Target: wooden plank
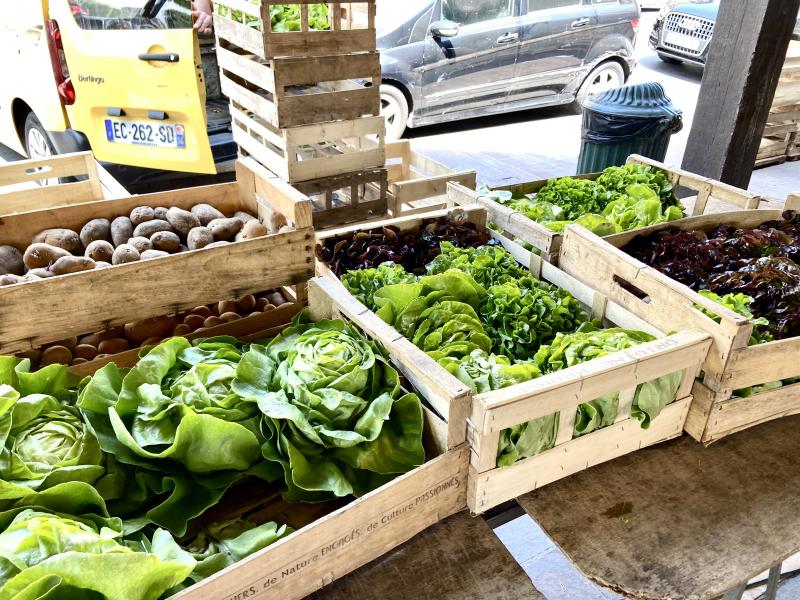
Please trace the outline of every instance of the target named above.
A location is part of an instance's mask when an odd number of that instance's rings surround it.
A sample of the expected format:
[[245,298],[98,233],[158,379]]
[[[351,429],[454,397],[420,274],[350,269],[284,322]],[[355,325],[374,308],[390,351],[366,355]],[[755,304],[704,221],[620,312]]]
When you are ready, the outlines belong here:
[[[796,467],[800,438],[795,433],[800,425],[800,417],[789,417],[741,433],[706,448],[687,437],[630,454],[518,498],[519,502],[575,565],[591,579],[628,597],[655,599],[710,600],[800,551],[796,530],[800,523],[800,497],[788,492],[800,486],[800,472]],[[595,518],[576,519],[574,515],[591,515]]]
[[469,498],[471,511],[481,513],[502,503],[602,463],[625,455],[645,447],[677,437],[681,434],[691,399],[687,398],[667,406],[647,430],[643,430],[637,420],[629,419],[567,442],[540,454],[520,461],[509,467],[498,468],[486,473],[479,473],[471,469],[470,477],[476,479],[477,495]]
[[698,103],[683,161],[684,169],[747,189],[760,142],[780,75],[780,71],[786,55],[800,0],[755,0],[740,6],[734,3],[722,3],[715,24],[715,38],[725,41],[711,45]]
[[379,559],[310,596],[308,600],[351,600],[356,597],[365,600],[406,600],[410,598],[436,598],[440,600],[457,600],[491,598],[506,600],[546,600],[533,586],[529,578],[483,519],[473,517],[465,511],[446,519]]
[[407,474],[330,514],[229,568],[174,596],[174,600],[200,600],[235,597],[247,591],[249,598],[277,598],[297,600],[379,557],[446,517],[461,511],[466,503],[467,459],[469,448],[464,446],[435,458]]

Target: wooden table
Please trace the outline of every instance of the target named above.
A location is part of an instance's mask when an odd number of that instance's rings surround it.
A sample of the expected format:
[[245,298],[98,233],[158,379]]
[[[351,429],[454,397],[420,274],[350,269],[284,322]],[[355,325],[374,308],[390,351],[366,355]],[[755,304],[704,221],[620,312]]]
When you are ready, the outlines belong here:
[[422,533],[393,551],[307,598],[315,600],[403,600],[425,598],[440,600],[545,600],[483,519],[463,512],[451,517]]
[[637,598],[683,600],[716,598],[800,550],[800,416],[788,417],[733,435],[707,448],[686,437],[652,448],[643,450],[593,468],[517,499],[521,505],[587,576],[605,586]]

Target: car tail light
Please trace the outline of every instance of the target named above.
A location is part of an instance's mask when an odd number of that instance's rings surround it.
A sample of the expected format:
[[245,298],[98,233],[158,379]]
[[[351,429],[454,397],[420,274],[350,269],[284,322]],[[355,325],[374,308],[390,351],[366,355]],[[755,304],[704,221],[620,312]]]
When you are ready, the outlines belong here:
[[631,24],[633,31],[635,35],[638,34],[639,25],[640,21],[639,19],[631,19]]
[[76,94],[74,89],[66,62],[60,30],[55,20],[47,20],[45,23],[45,29],[53,72],[59,95],[63,105],[71,105],[75,103],[76,99]]

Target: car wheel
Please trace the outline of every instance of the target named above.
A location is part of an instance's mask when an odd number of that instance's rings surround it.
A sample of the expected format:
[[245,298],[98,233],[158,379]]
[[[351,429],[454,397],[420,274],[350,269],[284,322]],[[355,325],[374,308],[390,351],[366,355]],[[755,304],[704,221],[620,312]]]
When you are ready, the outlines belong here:
[[[34,160],[42,160],[57,154],[50,138],[40,121],[33,113],[29,113],[25,122],[24,134],[25,148],[29,159]],[[59,178],[52,178],[39,180],[40,185],[45,186],[55,185],[59,183]]]
[[408,102],[402,91],[391,85],[380,85],[381,114],[384,118],[386,122],[386,137],[387,141],[394,141],[401,138],[406,129],[409,115],[409,109]]
[[658,56],[660,60],[668,64],[676,65],[681,64],[682,64],[682,60],[659,53],[658,52]]
[[625,82],[625,73],[621,65],[613,60],[602,64],[591,71],[577,92],[575,100],[572,105],[572,109],[577,114],[581,114],[583,102],[589,95],[601,93],[622,86]]

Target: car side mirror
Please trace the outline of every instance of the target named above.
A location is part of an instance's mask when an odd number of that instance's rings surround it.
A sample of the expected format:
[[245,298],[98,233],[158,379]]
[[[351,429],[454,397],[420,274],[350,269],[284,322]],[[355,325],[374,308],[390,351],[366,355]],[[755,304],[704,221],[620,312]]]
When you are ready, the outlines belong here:
[[458,35],[460,27],[457,23],[447,20],[440,20],[431,24],[430,29],[431,35],[435,38],[445,38],[454,37]]

